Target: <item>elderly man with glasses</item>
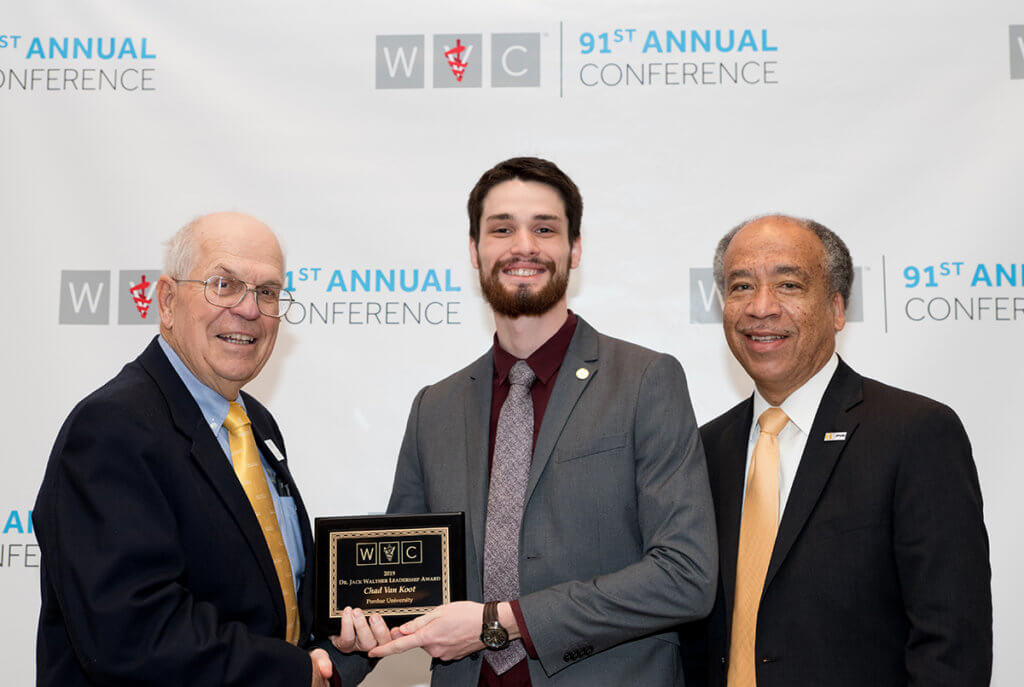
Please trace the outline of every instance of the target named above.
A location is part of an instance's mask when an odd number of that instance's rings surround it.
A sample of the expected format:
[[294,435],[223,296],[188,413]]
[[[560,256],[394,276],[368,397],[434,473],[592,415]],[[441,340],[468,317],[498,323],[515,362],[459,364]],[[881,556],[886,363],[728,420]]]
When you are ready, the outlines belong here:
[[57,437],[34,510],[34,523],[42,553],[40,613],[37,654],[37,684],[69,686],[98,684],[296,686],[328,684],[335,658],[345,685],[356,684],[363,675],[331,647],[332,656],[311,646],[312,575],[307,573],[313,545],[307,514],[288,468],[283,440],[271,413],[241,388],[260,372],[273,350],[280,321],[293,301],[283,288],[284,258],[274,234],[260,221],[239,213],[215,213],[187,224],[168,243],[164,272],[156,285],[161,334],[114,378],[75,407]]

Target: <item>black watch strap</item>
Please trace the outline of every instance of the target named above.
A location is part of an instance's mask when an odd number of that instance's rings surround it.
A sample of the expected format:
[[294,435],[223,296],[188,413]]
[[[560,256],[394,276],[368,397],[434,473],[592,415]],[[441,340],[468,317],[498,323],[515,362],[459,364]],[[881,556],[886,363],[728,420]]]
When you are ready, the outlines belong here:
[[488,601],[484,605],[482,620],[483,624],[489,626],[493,623],[498,622],[498,614],[497,609],[499,601]]

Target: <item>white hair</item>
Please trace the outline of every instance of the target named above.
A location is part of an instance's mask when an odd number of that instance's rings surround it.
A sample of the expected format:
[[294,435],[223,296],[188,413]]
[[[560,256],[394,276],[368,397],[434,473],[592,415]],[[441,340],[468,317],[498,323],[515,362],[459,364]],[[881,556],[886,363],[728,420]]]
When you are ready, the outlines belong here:
[[196,234],[196,228],[201,218],[197,217],[182,227],[169,239],[164,244],[165,248],[163,268],[163,273],[172,278],[179,279],[187,278],[195,268],[198,255],[198,240]]

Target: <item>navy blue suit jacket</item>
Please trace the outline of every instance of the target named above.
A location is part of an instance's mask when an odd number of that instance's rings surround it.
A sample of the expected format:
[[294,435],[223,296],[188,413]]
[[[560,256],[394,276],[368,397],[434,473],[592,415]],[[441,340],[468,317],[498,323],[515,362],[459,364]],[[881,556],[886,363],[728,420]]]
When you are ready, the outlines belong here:
[[[283,641],[286,624],[284,603],[269,551],[253,511],[220,445],[202,417],[200,409],[154,340],[140,356],[73,410],[57,437],[34,510],[35,528],[42,554],[41,601],[37,650],[37,683],[42,686],[109,685],[243,685],[250,687],[308,686],[313,669],[306,649],[312,617],[312,572],[309,566],[298,593],[303,641],[298,648]],[[294,497],[307,561],[312,562],[312,540],[307,514],[286,463],[272,459],[263,442],[270,438],[284,455],[284,442],[273,418],[258,401],[242,393],[258,443]]]
[[[757,621],[757,687],[898,687],[915,686],[982,687],[989,684],[992,658],[992,618],[989,555],[979,484],[968,438],[956,414],[941,403],[861,377],[841,360],[818,409],[781,521],[767,574]],[[745,468],[753,408],[750,398],[701,428],[715,506],[720,550],[720,582],[715,606],[705,625],[684,628],[687,684],[725,686]],[[843,441],[825,441],[826,432],[846,432]],[[707,641],[703,660],[697,660],[693,647]]]

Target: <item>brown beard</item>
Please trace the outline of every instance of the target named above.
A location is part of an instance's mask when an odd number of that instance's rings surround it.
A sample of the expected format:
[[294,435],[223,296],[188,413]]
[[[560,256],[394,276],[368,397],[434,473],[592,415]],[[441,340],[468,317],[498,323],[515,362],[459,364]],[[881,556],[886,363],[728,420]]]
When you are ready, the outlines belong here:
[[495,313],[508,317],[533,316],[543,315],[563,298],[567,290],[569,268],[568,264],[564,273],[558,273],[554,261],[535,260],[527,261],[543,266],[551,276],[547,284],[536,293],[532,293],[527,284],[521,284],[513,291],[509,291],[501,284],[499,277],[501,270],[513,262],[520,263],[525,261],[519,259],[496,263],[492,269],[490,275],[485,275],[484,271],[480,269],[480,283],[484,296]]

